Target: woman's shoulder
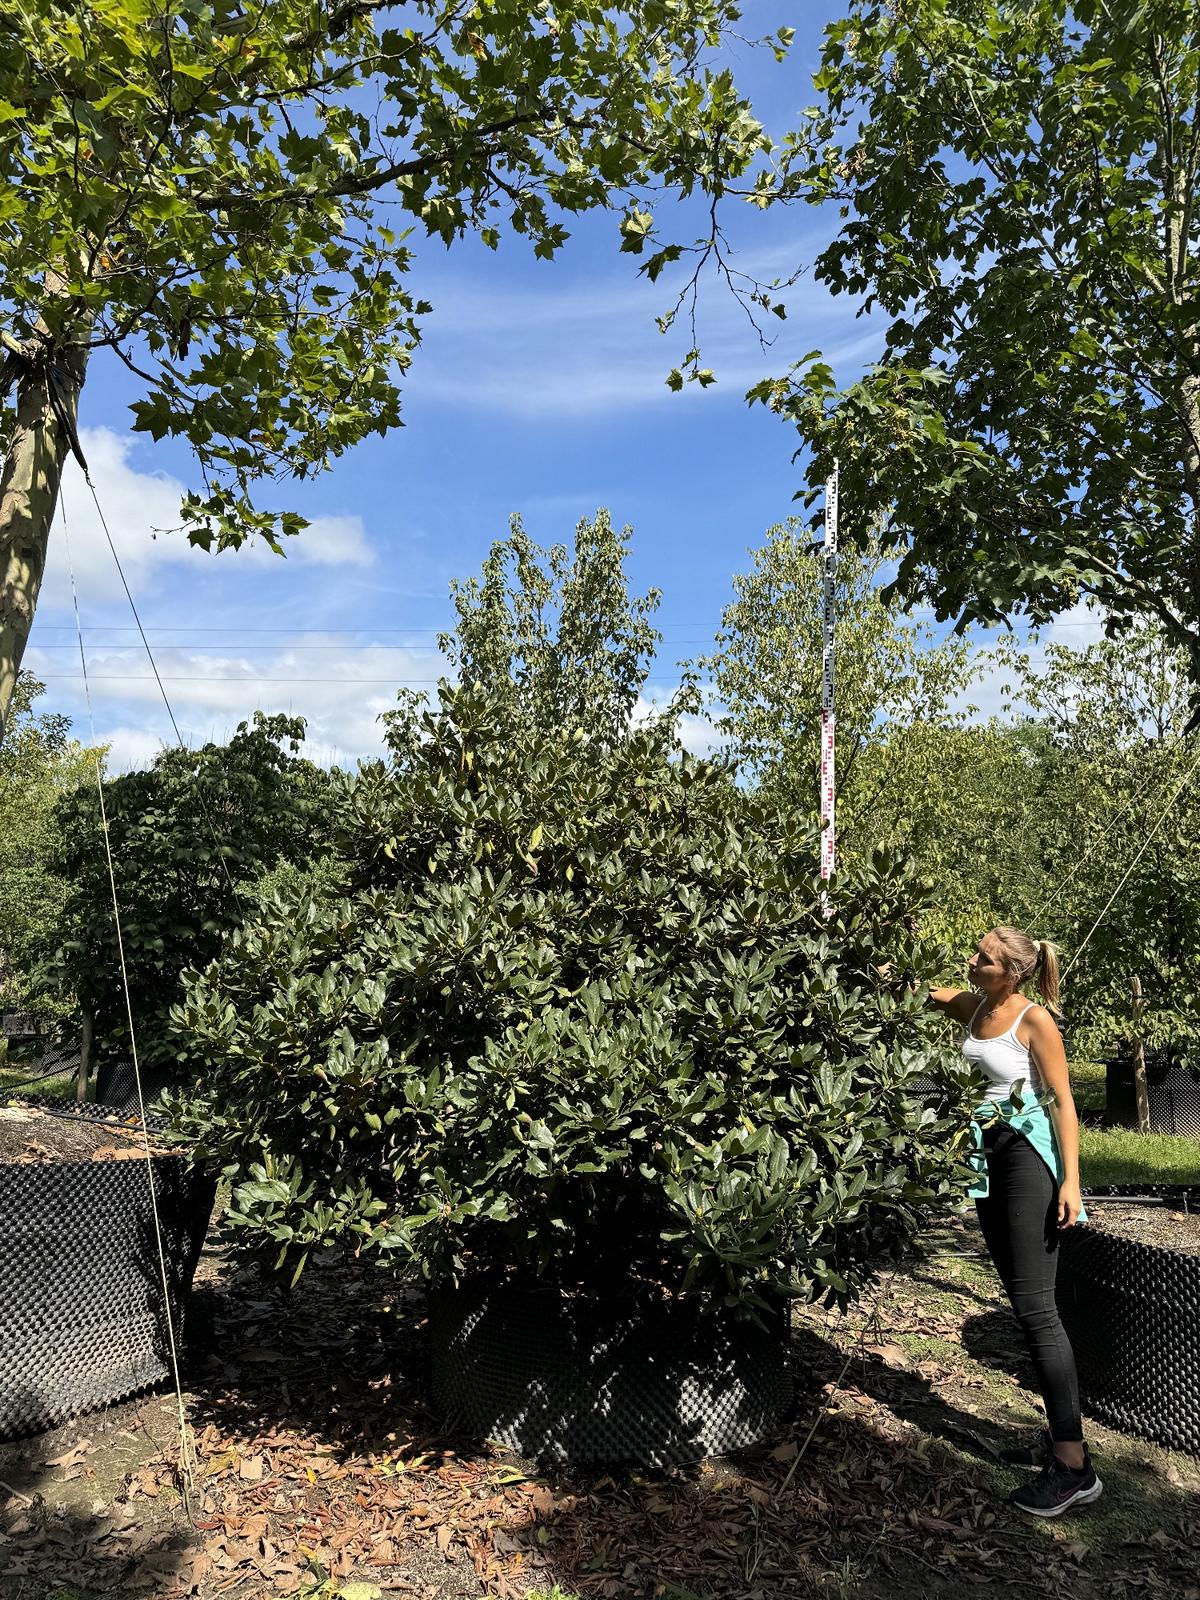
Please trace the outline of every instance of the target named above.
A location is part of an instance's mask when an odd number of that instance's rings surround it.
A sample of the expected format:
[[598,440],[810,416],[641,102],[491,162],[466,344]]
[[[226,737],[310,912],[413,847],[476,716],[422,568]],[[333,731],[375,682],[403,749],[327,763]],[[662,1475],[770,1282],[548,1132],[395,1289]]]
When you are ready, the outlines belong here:
[[1052,1012],[1045,1006],[1037,1002],[1027,1002],[1024,1009],[1017,1020],[1016,1026],[1029,1029],[1034,1037],[1059,1033],[1058,1021]]

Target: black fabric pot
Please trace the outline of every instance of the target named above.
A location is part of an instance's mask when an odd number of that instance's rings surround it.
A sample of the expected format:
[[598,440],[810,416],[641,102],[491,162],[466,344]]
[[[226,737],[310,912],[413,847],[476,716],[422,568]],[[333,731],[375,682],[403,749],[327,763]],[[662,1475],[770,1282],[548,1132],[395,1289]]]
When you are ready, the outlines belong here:
[[556,1290],[478,1283],[430,1294],[433,1401],[453,1428],[500,1441],[528,1457],[563,1463],[633,1463],[656,1467],[685,1463],[745,1447],[771,1434],[788,1412],[794,1393],[789,1358],[787,1306],[781,1303],[762,1327],[725,1311],[661,1299],[624,1304],[600,1297],[565,1295]]
[[1076,1356],[1083,1408],[1111,1426],[1169,1447],[1200,1454],[1200,1258],[1108,1234],[1095,1222],[1066,1231],[1058,1241],[1057,1305]]
[[[97,1101],[111,1108],[136,1113],[139,1108],[136,1077],[131,1059],[119,1059],[102,1061],[97,1071],[96,1094]],[[176,1076],[162,1068],[142,1068],[141,1073],[143,1101],[149,1108],[162,1092],[177,1080]]]
[[[150,1179],[143,1159],[0,1165],[0,1438],[13,1438],[44,1430],[76,1414],[117,1401],[162,1382],[171,1375],[162,1277],[150,1200]],[[167,1269],[167,1283],[177,1343],[181,1342],[185,1304],[215,1198],[215,1182],[177,1154],[152,1157],[153,1179]]]
[[[1150,1131],[1181,1136],[1200,1137],[1200,1070],[1186,1063],[1173,1051],[1147,1051],[1145,1057],[1149,1122]],[[1106,1111],[1110,1121],[1122,1126],[1137,1127],[1133,1057],[1123,1053],[1106,1061]]]

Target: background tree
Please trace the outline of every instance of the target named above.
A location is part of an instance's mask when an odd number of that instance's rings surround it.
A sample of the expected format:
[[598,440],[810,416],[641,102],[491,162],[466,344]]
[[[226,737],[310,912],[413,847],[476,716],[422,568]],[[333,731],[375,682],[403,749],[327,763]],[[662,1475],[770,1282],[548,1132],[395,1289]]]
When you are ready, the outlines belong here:
[[458,619],[454,632],[439,635],[439,646],[462,681],[487,685],[510,680],[518,690],[518,705],[545,733],[575,727],[606,741],[618,740],[628,729],[661,637],[650,622],[661,596],[656,589],[639,598],[630,597],[624,568],[633,529],[615,533],[608,511],[601,509],[593,521],[580,520],[571,553],[562,544],[543,551],[528,538],[518,517],[513,517],[509,539],[494,543],[479,578],[450,585]]
[[26,673],[17,682],[9,737],[0,750],[0,1009],[25,1010],[36,1005],[39,1014],[51,1017],[71,1009],[70,999],[56,1001],[45,993],[40,952],[60,920],[68,886],[53,866],[61,841],[56,804],[82,786],[95,788],[91,768],[102,752],[85,748],[69,738],[70,718],[37,710],[36,704],[45,687]]
[[[296,755],[305,730],[302,719],[256,713],[251,725],[242,724],[227,745],[164,749],[150,768],[106,780],[104,789],[139,1058],[146,1066],[172,1069],[186,1062],[180,1043],[169,1034],[169,1011],[181,995],[181,974],[213,959],[226,932],[254,910],[259,892],[270,893],[291,867],[312,862],[328,847],[331,789],[338,780]],[[94,787],[84,787],[61,801],[56,820],[60,842],[59,873],[69,888],[56,932],[55,965],[60,982],[94,1018],[97,1059],[128,1056],[129,1035],[98,799]]]
[[[929,625],[903,617],[880,597],[883,554],[876,548],[838,561],[835,637],[840,669],[836,688],[838,787],[843,808],[838,833],[851,845],[865,828],[873,833],[868,852],[905,808],[904,789],[917,774],[904,771],[922,731],[960,725],[972,709],[962,700],[982,669],[964,640],[938,641]],[[697,663],[712,675],[711,701],[721,712],[716,721],[746,774],[805,810],[815,805],[821,717],[823,556],[799,521],[770,528],[764,546],[752,552],[752,571],[733,577],[735,600],[724,610],[713,653]],[[867,777],[862,758],[872,744],[877,747],[873,773]],[[879,748],[890,748],[891,762],[879,758]]]
[[881,516],[900,559],[897,587],[909,601],[930,603],[940,618],[995,620],[1022,609],[1041,622],[1090,592],[1117,626],[1136,614],[1152,616],[1200,681],[1200,36],[1193,0],[983,0],[965,7],[921,0],[899,7],[854,0],[827,32],[816,84],[823,99],[789,151],[775,192],[840,205],[844,225],[816,262],[816,276],[836,293],[852,295],[886,321],[884,356],[862,379],[839,392],[829,366],[818,360],[752,392],[794,419],[812,450],[806,473],[813,490],[841,459],[843,539],[866,547]]
[[[4,719],[36,604],[60,474],[90,361],[107,352],[137,380],[133,428],[188,441],[205,485],[181,507],[189,539],[207,547],[295,533],[304,523],[295,513],[254,504],[256,486],[313,474],[367,435],[398,425],[401,381],[428,308],[407,286],[414,226],[450,244],[470,232],[495,247],[505,227],[527,237],[537,256],[552,257],[567,237],[565,217],[603,206],[621,212],[622,248],[641,252],[654,224],[646,196],[655,189],[714,202],[765,145],[764,134],[715,54],[740,13],[733,0],[632,0],[602,6],[583,0],[536,6],[420,0],[394,9],[373,0],[285,0],[249,10],[236,0],[198,7],[173,0],[103,0],[92,6],[0,0],[0,335],[9,408],[0,413],[0,725]],[[685,246],[661,247],[646,264],[653,276]],[[698,260],[720,248],[714,219]],[[782,55],[787,31],[769,42]]]
[[[929,624],[906,617],[880,593],[886,561],[877,547],[839,559],[836,605],[838,836],[842,860],[867,860],[878,847],[912,851],[937,888],[939,930],[956,943],[985,911],[986,893],[962,845],[997,795],[982,775],[1001,755],[1016,758],[1002,734],[973,722],[972,690],[999,661],[960,639],[940,640]],[[724,610],[714,652],[696,664],[711,677],[710,700],[718,727],[746,777],[792,807],[816,815],[820,750],[823,558],[800,523],[793,521],[769,530],[765,544],[754,552],[751,571],[733,578],[735,600]]]
[[1098,1050],[1131,1033],[1130,978],[1141,976],[1147,1000],[1141,1033],[1152,1044],[1200,1038],[1200,864],[1195,843],[1200,834],[1199,736],[1186,734],[1191,691],[1188,654],[1145,623],[1120,637],[1080,649],[1049,644],[1044,667],[1030,670],[1024,689],[1045,742],[1040,761],[1037,830],[1031,845],[1041,857],[1046,877],[1038,898],[1047,904],[1038,921],[1075,961],[1069,976],[1068,1017],[1076,1048]]
[[[895,836],[934,891],[929,923],[951,954],[951,964],[941,975],[945,982],[965,983],[965,962],[981,935],[993,926],[1012,923],[1023,925],[1050,894],[1045,840],[1058,826],[1048,791],[1049,735],[1040,722],[993,716],[983,721],[969,721],[918,731],[904,764],[917,777],[923,767],[927,781],[911,791],[894,824]],[[891,735],[881,747],[869,746],[863,758],[867,770],[893,759],[887,749]],[[1035,937],[1048,933],[1038,924]]]

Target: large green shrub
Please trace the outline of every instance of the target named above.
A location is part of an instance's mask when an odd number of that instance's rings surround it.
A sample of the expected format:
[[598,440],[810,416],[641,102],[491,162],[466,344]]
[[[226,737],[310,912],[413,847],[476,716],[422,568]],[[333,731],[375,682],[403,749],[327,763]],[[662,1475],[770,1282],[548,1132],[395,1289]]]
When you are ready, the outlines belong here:
[[821,916],[811,827],[737,787],[728,768],[682,754],[664,722],[609,740],[566,726],[550,734],[520,712],[514,690],[443,686],[437,710],[408,707],[390,723],[391,764],[365,768],[340,818],[340,891],[283,895],[228,939],[218,961],[192,981],[175,1021],[209,1066],[181,1120],[234,1178],[232,1216],[247,1247],[297,1272],[314,1246],[338,1239],[440,1278],[508,1269],[554,1282],[609,1287],[656,1281],[753,1306],[765,1290],[844,1299],[959,1196],[964,1125],[957,1107],[936,1112],[908,1090],[912,1076],[933,1066],[964,1086],[966,1074],[926,1038],[918,998],[881,979],[878,965],[909,972],[924,960],[910,925],[919,896],[903,864],[882,856],[837,884],[831,918]]

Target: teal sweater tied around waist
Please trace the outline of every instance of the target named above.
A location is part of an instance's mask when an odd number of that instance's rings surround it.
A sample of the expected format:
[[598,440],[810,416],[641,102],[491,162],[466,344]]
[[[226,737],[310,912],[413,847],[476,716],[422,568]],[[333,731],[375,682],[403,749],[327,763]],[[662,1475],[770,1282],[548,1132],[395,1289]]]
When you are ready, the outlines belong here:
[[[971,1121],[972,1148],[966,1156],[966,1164],[976,1175],[967,1195],[972,1198],[986,1198],[989,1191],[986,1153],[983,1143],[984,1126],[999,1120],[1027,1139],[1053,1176],[1057,1188],[1065,1180],[1065,1168],[1048,1107],[1026,1099],[1018,1111],[1009,1098],[983,1101],[974,1109]],[[1082,1204],[1077,1221],[1087,1222],[1087,1214]]]

